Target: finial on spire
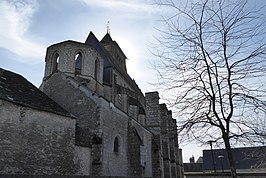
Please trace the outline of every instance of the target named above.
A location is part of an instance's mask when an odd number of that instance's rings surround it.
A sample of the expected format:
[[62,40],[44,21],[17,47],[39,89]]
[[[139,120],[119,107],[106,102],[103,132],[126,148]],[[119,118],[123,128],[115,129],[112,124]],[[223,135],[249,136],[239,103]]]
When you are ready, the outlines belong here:
[[109,21],[107,21],[107,33],[110,34],[110,32]]

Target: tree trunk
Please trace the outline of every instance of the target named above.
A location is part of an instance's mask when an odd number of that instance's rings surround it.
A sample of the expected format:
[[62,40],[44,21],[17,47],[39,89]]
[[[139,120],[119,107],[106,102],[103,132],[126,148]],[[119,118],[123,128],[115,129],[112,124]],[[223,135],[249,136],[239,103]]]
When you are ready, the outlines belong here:
[[226,150],[229,162],[231,173],[231,174],[233,178],[237,178],[237,176],[235,164],[232,151],[231,146],[230,144],[228,135],[226,135],[223,137],[224,141]]

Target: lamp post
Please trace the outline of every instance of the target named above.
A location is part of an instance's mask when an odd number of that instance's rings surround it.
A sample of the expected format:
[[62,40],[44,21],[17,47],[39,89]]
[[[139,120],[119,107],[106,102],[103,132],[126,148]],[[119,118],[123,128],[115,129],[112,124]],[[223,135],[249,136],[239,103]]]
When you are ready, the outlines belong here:
[[217,159],[220,159],[221,164],[222,172],[224,172],[223,163],[223,157],[225,157],[221,155],[217,157],[219,158]]
[[212,157],[213,167],[215,173],[216,171],[216,166],[215,165],[213,152],[212,143],[216,142],[212,140],[209,140],[208,143],[210,144]]

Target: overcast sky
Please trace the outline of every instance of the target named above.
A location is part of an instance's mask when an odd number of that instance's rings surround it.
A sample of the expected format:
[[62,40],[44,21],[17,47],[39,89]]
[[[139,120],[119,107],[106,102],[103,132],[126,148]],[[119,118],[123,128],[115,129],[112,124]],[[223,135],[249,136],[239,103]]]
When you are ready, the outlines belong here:
[[[46,48],[52,44],[67,40],[73,40],[81,42],[85,41],[90,31],[92,31],[100,41],[106,33],[108,20],[110,25],[110,33],[112,37],[120,46],[127,57],[127,68],[130,75],[137,82],[143,93],[153,91],[157,88],[147,83],[149,82],[156,81],[156,73],[151,68],[150,62],[155,58],[150,52],[150,45],[154,40],[154,36],[159,32],[155,30],[159,25],[158,21],[164,13],[161,8],[152,5],[153,0],[0,0],[0,67],[21,74],[31,82],[38,87],[41,83],[44,71],[44,60]],[[184,158],[184,162],[187,162],[189,157],[194,155],[196,159],[201,155],[201,149],[190,145],[183,148]],[[263,0],[258,0],[255,2],[263,2]]]

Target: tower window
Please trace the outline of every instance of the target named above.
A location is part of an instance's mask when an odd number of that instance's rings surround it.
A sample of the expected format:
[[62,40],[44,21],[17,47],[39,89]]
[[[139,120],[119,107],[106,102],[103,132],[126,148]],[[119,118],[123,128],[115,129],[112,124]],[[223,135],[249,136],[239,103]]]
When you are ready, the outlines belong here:
[[95,64],[94,77],[97,82],[98,78],[99,66],[99,62],[98,57],[95,61]]
[[113,150],[116,154],[117,153],[119,152],[119,141],[118,137],[115,137],[114,141],[114,145]]
[[82,56],[81,52],[78,52],[75,57],[75,74],[81,74],[81,70],[82,60]]
[[53,69],[52,67],[52,72],[54,72],[58,69],[59,59],[59,54],[57,53],[55,53],[53,59],[52,63]]

